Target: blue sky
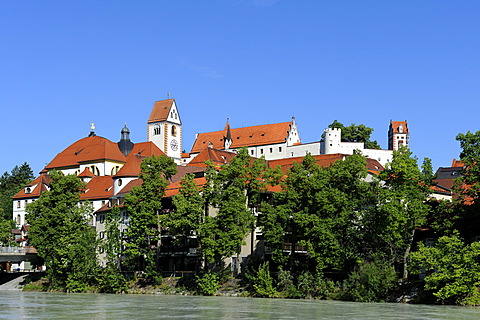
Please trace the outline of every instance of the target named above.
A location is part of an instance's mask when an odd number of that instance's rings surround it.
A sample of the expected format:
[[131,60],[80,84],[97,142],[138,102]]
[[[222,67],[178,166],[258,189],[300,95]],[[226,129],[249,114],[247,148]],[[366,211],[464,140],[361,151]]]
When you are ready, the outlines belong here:
[[141,1],[0,1],[0,106],[2,114],[0,173],[11,170],[15,165],[28,162],[36,174],[58,153],[75,141],[88,135],[91,121],[96,124],[96,134],[118,142],[124,121],[130,129],[132,142],[146,141],[146,122],[154,102],[167,98],[167,92],[176,99],[184,127],[183,149],[190,150],[196,133],[222,130],[228,117],[232,127],[238,127],[289,121],[295,115],[302,142],[318,141],[324,128],[335,119],[345,124],[364,124],[375,129],[372,137],[386,149],[389,120],[408,120],[411,150],[421,160],[425,157],[432,158],[435,167],[450,165],[453,158],[458,158],[460,150],[455,137],[458,133],[479,130],[480,72],[480,2],[429,0],[413,1],[227,0]]

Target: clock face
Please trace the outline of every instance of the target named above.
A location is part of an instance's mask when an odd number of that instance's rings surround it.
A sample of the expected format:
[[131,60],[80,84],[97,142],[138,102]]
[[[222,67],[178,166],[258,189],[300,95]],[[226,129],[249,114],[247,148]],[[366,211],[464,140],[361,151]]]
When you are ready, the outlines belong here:
[[170,142],[170,146],[173,151],[177,151],[179,146],[177,141],[176,139],[172,139],[171,144]]

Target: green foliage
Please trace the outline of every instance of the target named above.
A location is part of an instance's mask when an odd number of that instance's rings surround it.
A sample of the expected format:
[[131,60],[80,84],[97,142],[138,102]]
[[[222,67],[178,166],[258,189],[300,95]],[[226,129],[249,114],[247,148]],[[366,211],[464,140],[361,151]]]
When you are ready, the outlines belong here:
[[294,278],[290,271],[288,270],[284,270],[282,266],[280,266],[277,275],[277,289],[279,292],[279,296],[287,298],[300,298],[301,294],[297,289],[295,285]]
[[341,139],[342,141],[353,142],[364,142],[365,148],[370,149],[381,149],[377,141],[371,141],[370,139],[372,132],[375,130],[362,124],[358,125],[354,124],[354,123],[347,127],[346,127],[341,123],[335,120],[327,127],[332,128],[338,128],[342,130]]
[[34,178],[33,172],[30,167],[27,163],[23,163],[23,164],[19,166],[15,166],[10,173],[6,172],[0,177],[0,221],[5,220],[9,221],[12,220],[13,209],[11,196],[12,197],[17,193],[28,183]]
[[366,219],[365,223],[371,231],[367,234],[370,236],[369,243],[374,244],[373,249],[378,253],[382,253],[388,260],[402,262],[404,266],[403,278],[406,279],[408,275],[407,268],[409,254],[417,228],[425,224],[430,207],[424,202],[430,193],[429,184],[431,177],[428,170],[420,171],[417,164],[417,160],[407,148],[403,147],[399,150],[393,152],[393,159],[380,175],[385,186],[377,188],[377,201],[370,214]]
[[13,246],[17,245],[14,241],[14,237],[11,231],[14,227],[15,229],[15,224],[13,220],[11,219],[4,219],[0,217],[0,245],[7,246]]
[[362,302],[374,302],[385,301],[389,292],[398,285],[398,278],[392,265],[381,259],[375,259],[375,260],[361,264],[355,271],[351,273],[349,277],[344,284],[344,298],[355,301]]
[[284,243],[291,243],[292,248],[300,244],[308,253],[307,258],[310,264],[302,266],[306,270],[310,269],[319,272],[328,268],[340,270],[356,259],[356,247],[359,243],[359,235],[358,228],[355,224],[360,218],[369,198],[370,185],[362,179],[366,177],[365,158],[359,154],[355,154],[326,168],[319,167],[312,156],[308,155],[303,159],[302,163],[294,163],[282,185],[282,191],[274,194],[273,204],[265,206],[263,220],[263,230],[266,243],[272,248],[274,261],[282,264],[289,269],[293,268],[297,257],[293,249],[289,257],[283,253]]
[[252,285],[254,291],[254,295],[260,297],[267,297],[271,298],[280,296],[276,290],[273,283],[273,279],[270,273],[269,266],[269,262],[265,262],[260,265],[257,272],[255,276],[251,277]]
[[206,173],[207,183],[203,191],[205,205],[210,205],[215,208],[216,214],[207,214],[203,225],[200,229],[200,242],[203,253],[208,262],[219,262],[224,258],[238,253],[246,235],[254,228],[255,217],[248,209],[247,205],[256,199],[263,182],[259,179],[261,171],[265,168],[264,160],[260,159],[253,162],[246,149],[241,149],[235,157],[231,159],[230,163],[217,167],[210,163]]
[[97,279],[99,291],[105,293],[117,293],[126,292],[127,288],[126,283],[126,279],[120,271],[120,259],[122,240],[120,230],[120,210],[116,205],[106,214],[105,225],[105,237],[100,246],[104,249],[106,266],[99,273]]
[[196,277],[197,283],[197,289],[199,293],[203,295],[210,296],[214,295],[220,288],[219,279],[218,275],[214,273],[204,273],[203,275],[199,276]]
[[168,184],[168,180],[172,175],[176,173],[176,166],[173,160],[165,156],[156,157],[156,155],[149,158],[145,158],[141,164],[141,172],[140,177],[143,181],[141,186],[133,188],[132,192],[125,197],[125,206],[130,218],[130,224],[126,235],[127,237],[125,254],[128,258],[127,265],[134,270],[141,270],[147,273],[147,278],[153,281],[157,276],[157,250],[160,244],[160,233],[164,223],[168,218],[162,214],[162,199]]
[[51,176],[51,189],[43,193],[39,199],[27,206],[28,218],[30,222],[29,239],[32,245],[36,247],[39,256],[44,259],[47,270],[47,276],[50,281],[52,288],[63,288],[74,292],[84,290],[85,286],[93,282],[95,277],[97,268],[96,253],[97,244],[95,231],[89,224],[89,219],[92,209],[89,204],[79,205],[80,193],[85,185],[76,176],[70,175],[65,176],[60,172],[52,171]]
[[412,263],[411,270],[419,273],[424,272],[426,275],[424,279],[425,283],[425,289],[433,293],[439,303],[467,305],[480,305],[480,243],[476,242],[466,245],[459,237],[457,233],[453,235],[440,237],[434,247],[427,247],[421,244],[418,250],[411,255]]

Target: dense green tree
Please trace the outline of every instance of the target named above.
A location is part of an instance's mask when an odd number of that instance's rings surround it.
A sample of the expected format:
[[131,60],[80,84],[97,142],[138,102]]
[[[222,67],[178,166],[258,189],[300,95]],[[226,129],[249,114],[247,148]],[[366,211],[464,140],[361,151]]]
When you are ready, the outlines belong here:
[[0,219],[12,220],[13,207],[11,198],[18,192],[28,183],[34,178],[33,172],[30,167],[27,163],[23,163],[23,164],[19,166],[15,166],[10,173],[6,172],[0,177]]
[[177,237],[184,237],[190,235],[199,235],[199,230],[204,218],[205,206],[200,187],[197,184],[194,178],[194,175],[190,173],[185,175],[181,182],[179,193],[173,197],[173,204],[175,209],[172,211],[166,219],[165,224],[169,229],[170,233],[177,235]]
[[125,207],[130,218],[129,227],[126,233],[127,239],[125,244],[126,248],[124,253],[128,258],[127,264],[132,269],[145,271],[149,282],[155,282],[157,275],[158,258],[157,251],[161,243],[161,229],[165,226],[163,220],[167,221],[168,217],[162,212],[162,199],[169,183],[168,181],[176,172],[176,166],[173,159],[163,156],[153,156],[150,158],[145,158],[141,164],[141,172],[139,177],[143,182],[141,186],[134,187],[131,193],[125,197]]
[[354,123],[349,126],[345,126],[341,123],[335,120],[327,127],[332,128],[338,128],[342,130],[341,137],[342,141],[351,142],[364,142],[365,148],[370,149],[381,149],[377,141],[375,139],[374,141],[370,140],[371,135],[374,129],[366,126],[362,124],[358,125],[354,124]]
[[29,239],[32,245],[36,247],[39,256],[44,259],[47,270],[47,276],[51,283],[52,288],[61,288],[71,291],[84,291],[88,285],[93,283],[97,268],[96,251],[97,244],[95,231],[89,224],[89,218],[93,208],[87,203],[79,205],[80,195],[85,185],[79,178],[73,175],[65,175],[57,171],[50,172],[51,180],[50,190],[43,193],[38,200],[27,206],[27,217],[30,222]]
[[[425,201],[431,192],[430,188],[431,175],[427,169],[422,173],[417,164],[417,160],[407,148],[404,147],[394,152],[392,162],[388,164],[385,169],[380,175],[383,185],[377,189],[377,202],[371,209],[371,213],[366,219],[365,224],[369,229],[370,243],[374,244],[377,252],[383,252],[386,259],[395,262],[401,262],[403,266],[403,279],[408,278],[408,259],[417,229],[425,224],[429,208]],[[428,167],[428,159],[424,167]]]
[[251,160],[247,149],[240,149],[237,155],[227,164],[217,167],[210,163],[206,174],[207,182],[203,192],[206,206],[216,208],[207,214],[201,229],[201,245],[205,258],[210,262],[219,262],[225,257],[231,256],[239,253],[242,244],[246,235],[254,229],[255,217],[247,206],[256,200],[263,183],[260,178],[261,173],[266,167],[264,159]]
[[462,133],[458,134],[456,138],[460,143],[462,150],[460,154],[460,160],[462,160],[464,164],[462,175],[459,181],[469,187],[465,188],[458,184],[458,190],[460,192],[462,203],[466,200],[470,204],[474,204],[478,207],[480,205],[477,200],[480,195],[480,131],[473,133],[469,131],[463,135]]
[[437,243],[432,248],[421,244],[419,250],[411,253],[412,264],[411,269],[416,272],[425,274],[425,289],[433,294],[440,303],[468,305],[480,305],[480,242],[474,242],[468,245],[463,242],[456,233],[451,236],[444,236],[438,239]]
[[[295,255],[294,247],[298,244],[304,247],[308,253],[307,257],[311,271],[321,272],[327,269],[340,271],[345,270],[358,259],[357,255],[360,235],[359,228],[357,224],[363,213],[367,204],[370,186],[365,180],[367,172],[365,158],[359,154],[354,154],[343,161],[339,161],[326,168],[319,167],[312,156],[308,155],[303,159],[302,163],[295,163],[288,173],[282,184],[282,191],[275,194],[272,205],[266,206],[264,214],[263,225],[265,240],[274,253],[273,258],[279,263],[289,263],[288,269],[295,269],[295,263],[299,263],[299,257]],[[291,243],[291,255],[284,255],[284,242]],[[299,269],[308,270],[308,265],[302,265]]]

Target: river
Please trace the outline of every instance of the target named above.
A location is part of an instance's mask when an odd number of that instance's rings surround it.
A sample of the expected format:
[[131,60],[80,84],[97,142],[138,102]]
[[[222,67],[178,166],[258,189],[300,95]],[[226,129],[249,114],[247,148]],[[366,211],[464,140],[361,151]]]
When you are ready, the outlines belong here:
[[295,300],[226,297],[144,295],[73,294],[28,292],[16,291],[0,291],[0,319],[159,319],[266,319],[270,320],[285,319],[429,319],[480,319],[480,308],[382,303],[358,303],[334,301]]

